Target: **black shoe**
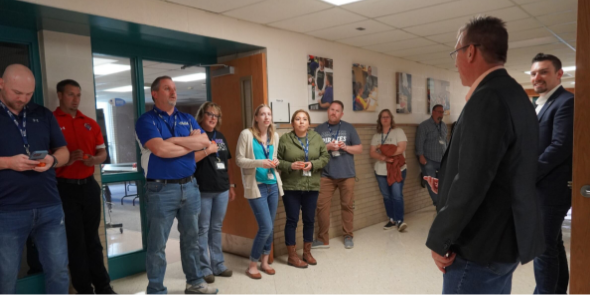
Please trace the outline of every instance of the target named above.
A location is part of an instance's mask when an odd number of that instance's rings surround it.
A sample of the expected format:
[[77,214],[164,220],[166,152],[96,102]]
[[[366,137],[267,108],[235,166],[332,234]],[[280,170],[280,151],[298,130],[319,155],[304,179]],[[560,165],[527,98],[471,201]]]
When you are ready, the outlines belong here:
[[399,232],[400,232],[404,231],[407,227],[407,224],[404,222],[398,221],[397,226]]
[[107,285],[107,286],[100,289],[96,289],[95,292],[97,294],[117,294],[112,288],[110,285]]
[[214,283],[215,280],[215,276],[212,274],[205,276],[204,279],[208,284]]
[[226,269],[226,270],[216,276],[225,277],[231,277],[233,275],[233,271],[229,269]]
[[384,225],[383,229],[385,230],[389,230],[394,228],[396,227],[396,223],[395,222],[387,221],[389,222],[385,225]]

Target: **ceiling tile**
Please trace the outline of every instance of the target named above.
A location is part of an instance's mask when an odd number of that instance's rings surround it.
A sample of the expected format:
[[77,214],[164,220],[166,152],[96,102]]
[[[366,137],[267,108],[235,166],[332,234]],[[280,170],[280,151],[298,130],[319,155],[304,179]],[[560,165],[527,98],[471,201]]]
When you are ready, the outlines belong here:
[[457,31],[450,33],[443,34],[439,34],[428,36],[426,38],[433,41],[440,43],[444,43],[453,42],[457,40],[457,35],[458,35]]
[[509,36],[509,42],[519,41],[524,40],[533,39],[542,37],[553,36],[550,32],[543,28],[536,28],[538,29],[533,29],[514,32],[510,33]]
[[506,27],[508,31],[509,34],[513,32],[537,28],[539,28],[542,26],[538,21],[533,18],[525,18],[527,19],[523,19],[515,21],[508,22],[506,23]]
[[[357,22],[353,23],[321,30],[317,31],[308,32],[307,34],[313,36],[329,40],[336,40],[372,34],[390,30],[393,28],[376,21],[372,20],[364,20],[366,21]],[[356,29],[360,27],[366,29],[361,31]]]
[[391,31],[383,32],[374,34],[366,35],[338,40],[338,42],[354,46],[361,47],[378,44],[388,43],[393,42],[411,39],[415,39],[416,36],[400,30],[393,30]]
[[187,6],[209,11],[217,13],[221,13],[230,10],[242,7],[263,1],[264,0],[217,0],[213,1],[207,0],[165,0],[168,2],[174,3]]
[[357,22],[365,20],[365,18],[356,14],[344,10],[340,8],[334,8],[310,14],[290,19],[271,23],[268,25],[282,29],[299,32],[306,32],[323,29],[336,26]]
[[435,43],[429,40],[421,38],[412,39],[403,41],[386,43],[382,44],[367,46],[363,48],[380,52],[390,52],[403,49],[414,48],[420,47],[428,45],[434,45]]
[[462,17],[448,20],[440,21],[423,25],[421,25],[405,28],[406,31],[422,36],[444,34],[452,32],[456,38],[458,29],[466,23],[469,19],[469,17]]
[[568,11],[572,11],[577,10],[577,0],[550,0],[548,1],[536,2],[520,6],[526,11],[534,16],[538,16],[556,13],[557,12]]
[[563,23],[567,23],[578,20],[577,19],[577,11],[564,11],[566,12],[562,12],[541,16],[537,17],[538,20],[542,23],[548,26],[551,26]]
[[512,1],[519,5],[530,3],[537,2],[541,2],[546,0],[514,0]]
[[295,17],[327,9],[334,7],[327,3],[315,0],[300,0],[296,1],[286,0],[267,0],[267,1],[255,3],[255,4],[232,10],[224,13],[224,15],[248,21],[264,24],[270,23]]
[[342,6],[346,10],[372,18],[409,11],[415,9],[426,7],[452,1],[453,0],[422,0],[418,1],[398,0],[375,0],[373,1],[361,1]]
[[451,59],[451,58],[449,54],[452,49],[450,50],[443,50],[443,51],[424,54],[413,55],[405,57],[406,58],[412,60],[419,61],[424,62],[422,61],[438,60],[447,59]]
[[402,13],[379,18],[377,19],[395,27],[402,28],[434,22],[442,20],[456,18],[462,16],[472,16],[476,14],[513,6],[515,5],[508,0],[498,0],[494,1],[482,0],[462,0],[458,1],[445,3]]
[[549,29],[556,33],[557,34],[573,32],[576,32],[577,30],[577,24],[576,22],[572,22],[570,23],[560,24],[549,27]]
[[417,48],[411,48],[386,52],[386,54],[393,55],[399,57],[406,57],[415,55],[420,54],[425,54],[429,53],[440,52],[444,50],[448,52],[452,51],[452,48],[444,45],[427,45],[429,46],[425,46]]
[[519,41],[509,42],[509,44],[508,48],[512,49],[524,47],[538,46],[539,45],[550,44],[558,42],[558,39],[553,36],[546,36],[548,37],[543,37],[524,40]]

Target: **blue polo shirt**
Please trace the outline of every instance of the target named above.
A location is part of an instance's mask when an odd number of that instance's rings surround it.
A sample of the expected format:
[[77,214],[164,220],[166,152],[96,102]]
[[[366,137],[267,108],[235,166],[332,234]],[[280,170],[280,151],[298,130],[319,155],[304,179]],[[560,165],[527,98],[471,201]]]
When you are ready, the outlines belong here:
[[153,154],[149,149],[145,148],[145,144],[150,140],[154,138],[160,138],[166,140],[172,137],[184,137],[189,136],[192,130],[199,129],[204,132],[192,115],[180,112],[175,108],[171,116],[154,106],[154,108],[140,116],[135,127],[137,139],[141,149],[141,164],[147,179],[179,179],[192,176],[196,169],[196,164],[193,152],[183,156],[175,158],[161,158]]
[[[55,169],[50,169],[41,173],[34,171],[28,171],[20,172],[9,169],[2,169],[0,173],[0,211],[16,211],[47,207],[62,204],[57,188]],[[30,102],[17,118],[21,124],[26,111],[26,130],[30,152],[45,150],[50,151],[60,147],[66,146],[66,142],[58,124],[51,111],[44,107]],[[0,107],[0,126],[1,132],[0,157],[9,157],[26,153],[23,140],[19,129],[4,108]]]

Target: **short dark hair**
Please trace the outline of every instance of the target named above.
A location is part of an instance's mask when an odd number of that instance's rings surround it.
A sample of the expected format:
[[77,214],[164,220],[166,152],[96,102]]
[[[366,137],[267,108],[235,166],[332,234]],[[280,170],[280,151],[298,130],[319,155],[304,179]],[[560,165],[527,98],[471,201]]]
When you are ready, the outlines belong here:
[[[152,82],[151,87],[151,91],[158,91],[159,89],[161,80],[167,79],[171,80],[173,79],[169,76],[159,76]],[[153,97],[152,95],[152,100],[155,101]]]
[[331,102],[330,105],[331,106],[332,104],[336,104],[335,103],[340,105],[343,111],[344,109],[344,105],[341,101],[337,100],[335,100]]
[[65,87],[69,85],[72,86],[77,87],[81,89],[79,83],[74,80],[70,79],[66,79],[59,82],[56,86],[57,92],[61,92],[62,94],[65,90]]
[[326,74],[326,78],[331,86],[333,86],[333,81],[332,74],[328,73]]
[[560,60],[560,59],[555,56],[550,54],[539,53],[532,59],[532,63],[549,60],[550,61],[551,61],[554,67],[556,72],[562,69],[562,64]]
[[506,63],[507,59],[508,41],[508,33],[505,27],[505,22],[498,18],[490,16],[478,16],[472,19],[459,30],[459,34],[463,33],[463,45],[473,44],[479,46],[484,60],[488,63]]
[[434,110],[438,107],[439,107],[443,108],[444,111],[444,108],[443,105],[439,104],[437,104],[433,106],[431,111],[434,112]]

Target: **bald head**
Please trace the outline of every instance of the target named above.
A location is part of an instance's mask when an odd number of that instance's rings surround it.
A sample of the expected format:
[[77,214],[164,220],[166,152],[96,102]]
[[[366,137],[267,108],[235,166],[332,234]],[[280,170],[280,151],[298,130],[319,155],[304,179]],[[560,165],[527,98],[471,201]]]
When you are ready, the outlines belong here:
[[6,68],[0,80],[0,99],[13,113],[18,114],[20,113],[26,104],[28,104],[31,99],[35,89],[35,79],[33,74],[30,69],[23,65],[19,64],[12,64]]

